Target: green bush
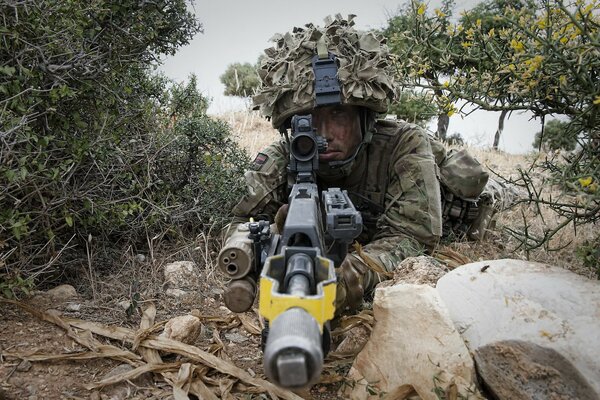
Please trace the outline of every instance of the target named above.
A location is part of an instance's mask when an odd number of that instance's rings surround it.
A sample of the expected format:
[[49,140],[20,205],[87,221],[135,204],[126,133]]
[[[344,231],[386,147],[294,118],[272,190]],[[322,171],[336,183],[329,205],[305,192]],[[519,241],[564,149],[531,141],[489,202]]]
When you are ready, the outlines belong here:
[[[178,233],[185,229],[201,229],[225,219],[233,193],[241,187],[241,172],[246,162],[245,155],[230,141],[228,127],[205,116],[208,101],[198,92],[194,76],[187,85],[177,85],[151,71],[159,55],[172,53],[202,29],[193,15],[187,12],[185,0],[160,0],[152,2],[116,2],[99,0],[94,2],[52,1],[2,3],[3,25],[0,29],[0,149],[0,263],[6,271],[21,271],[25,277],[39,275],[80,256],[90,235],[102,246],[145,242],[148,236],[166,232]],[[214,201],[225,188],[228,194],[217,206]]]
[[398,118],[408,122],[417,124],[424,127],[432,118],[438,115],[439,111],[432,95],[421,93],[405,89],[401,93],[398,99],[388,107],[388,114],[395,114]]
[[557,150],[561,149],[569,151],[573,151],[576,147],[577,143],[577,133],[570,129],[570,123],[568,122],[557,120],[551,120],[546,123],[544,128],[543,137],[541,131],[536,133],[535,138],[532,146],[537,149],[553,150]]

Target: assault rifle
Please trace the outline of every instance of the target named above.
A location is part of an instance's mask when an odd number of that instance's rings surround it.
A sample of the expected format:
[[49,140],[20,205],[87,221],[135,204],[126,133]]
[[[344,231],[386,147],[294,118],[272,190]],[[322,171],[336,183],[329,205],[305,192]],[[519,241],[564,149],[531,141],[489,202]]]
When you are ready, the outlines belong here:
[[325,151],[328,143],[316,134],[310,115],[294,115],[291,124],[290,155],[288,170],[296,180],[289,193],[289,207],[283,230],[278,234],[272,232],[269,221],[252,221],[238,227],[219,254],[219,268],[232,278],[224,296],[227,307],[234,312],[244,312],[252,306],[256,290],[256,278],[260,277],[259,312],[270,324],[263,334],[264,371],[269,379],[280,386],[288,388],[301,388],[315,383],[319,378],[330,342],[328,323],[335,315],[336,282],[335,267],[345,258],[349,244],[362,232],[362,218],[345,191],[333,187],[319,193],[315,175],[319,165],[319,152]]

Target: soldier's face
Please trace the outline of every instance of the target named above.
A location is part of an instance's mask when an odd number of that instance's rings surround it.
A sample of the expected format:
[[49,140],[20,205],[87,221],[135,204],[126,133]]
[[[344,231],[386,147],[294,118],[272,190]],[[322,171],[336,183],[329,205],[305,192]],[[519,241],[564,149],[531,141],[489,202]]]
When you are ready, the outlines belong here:
[[345,105],[337,105],[318,108],[312,111],[313,121],[313,125],[317,130],[317,134],[324,137],[328,143],[328,148],[326,152],[319,155],[319,160],[325,162],[345,160],[351,156],[362,139],[362,135],[360,127],[360,116],[358,107]]

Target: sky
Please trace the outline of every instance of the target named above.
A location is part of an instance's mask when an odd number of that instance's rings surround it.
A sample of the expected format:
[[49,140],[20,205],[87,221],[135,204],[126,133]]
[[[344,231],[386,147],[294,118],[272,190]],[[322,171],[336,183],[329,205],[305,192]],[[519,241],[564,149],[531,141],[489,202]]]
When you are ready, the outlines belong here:
[[[322,26],[324,17],[340,13],[345,17],[349,14],[356,14],[355,22],[358,29],[383,28],[389,16],[393,14],[404,1],[401,0],[302,0],[297,2],[281,0],[219,0],[215,1],[194,0],[192,9],[203,26],[204,33],[196,35],[189,45],[181,48],[176,55],[164,59],[160,69],[169,77],[179,82],[186,81],[191,73],[197,76],[199,89],[212,100],[208,112],[214,114],[244,108],[244,103],[238,98],[223,95],[224,88],[219,79],[230,63],[247,62],[254,64],[263,50],[271,46],[269,39],[276,33],[285,33],[293,28],[310,22]],[[498,121],[499,112],[476,111],[465,117],[455,114],[450,119],[448,134],[459,133],[472,145],[487,147],[491,146]],[[513,113],[506,121],[503,135],[500,141],[500,149],[510,153],[525,153],[531,151],[534,134],[541,129],[539,120],[531,120],[531,114]],[[477,0],[456,0],[457,10],[467,9],[476,4]],[[430,8],[440,7],[441,1],[435,0],[428,3]],[[432,131],[436,131],[436,120],[427,127]]]

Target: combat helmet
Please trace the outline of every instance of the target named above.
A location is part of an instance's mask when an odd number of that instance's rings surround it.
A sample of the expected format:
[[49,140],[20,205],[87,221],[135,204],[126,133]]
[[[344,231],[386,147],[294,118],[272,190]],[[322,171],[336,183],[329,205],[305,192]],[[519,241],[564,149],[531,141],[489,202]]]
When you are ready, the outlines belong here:
[[325,26],[321,28],[312,24],[307,24],[303,28],[297,27],[284,35],[278,34],[271,38],[274,46],[265,50],[265,56],[258,72],[261,80],[261,87],[253,99],[254,109],[260,109],[262,114],[271,121],[273,127],[279,129],[294,115],[308,112],[316,106],[314,90],[315,77],[312,64],[313,57],[324,52],[333,55],[337,65],[341,104],[365,107],[375,113],[387,112],[388,100],[393,100],[396,95],[392,69],[391,57],[383,36],[374,32],[361,32],[354,28],[354,15],[349,15],[347,19],[338,14],[333,18],[329,17],[325,19]]

